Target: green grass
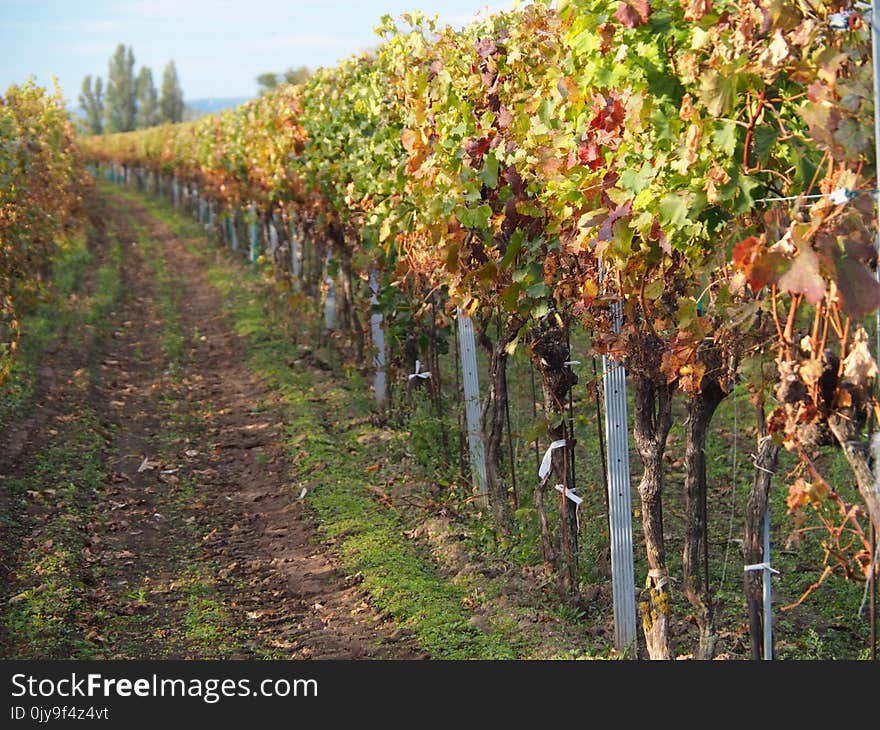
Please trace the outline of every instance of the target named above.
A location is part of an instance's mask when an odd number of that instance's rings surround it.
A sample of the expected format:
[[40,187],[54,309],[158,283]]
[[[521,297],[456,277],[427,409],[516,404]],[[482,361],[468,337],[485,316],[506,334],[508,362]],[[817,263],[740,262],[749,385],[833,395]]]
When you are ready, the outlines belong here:
[[[73,619],[79,607],[84,589],[82,558],[85,537],[84,526],[92,516],[90,505],[104,478],[102,463],[105,443],[96,414],[87,411],[70,414],[57,424],[56,433],[40,451],[30,457],[26,473],[0,482],[0,486],[9,496],[9,513],[1,516],[9,528],[3,539],[7,549],[19,556],[15,596],[6,595],[7,607],[2,617],[4,642],[17,648],[10,653],[20,658],[99,658],[103,649],[86,635]],[[98,341],[109,333],[108,316],[118,303],[121,290],[121,248],[117,245],[108,248],[106,262],[95,271],[94,293],[90,295],[82,291],[86,269],[93,261],[93,254],[87,250],[85,233],[80,235],[65,250],[54,266],[52,296],[24,320],[26,336],[11,379],[3,386],[0,415],[0,428],[6,428],[11,420],[22,417],[29,407],[37,381],[40,359],[51,343],[70,333],[76,333],[78,344],[67,343],[63,346],[81,346],[83,338],[94,337]],[[73,374],[73,388],[87,388],[94,375],[88,368]],[[40,531],[29,538],[23,531],[23,524],[36,518]]]
[[4,430],[10,422],[20,417],[31,401],[37,380],[37,372],[43,356],[51,342],[81,320],[89,302],[83,302],[81,289],[85,270],[93,259],[93,254],[87,249],[85,232],[80,232],[64,247],[52,267],[51,286],[44,300],[22,317],[21,326],[23,333],[19,349],[8,380],[0,388],[0,430]]
[[37,455],[27,475],[5,481],[4,488],[20,498],[20,509],[36,514],[40,530],[31,537],[19,536],[21,561],[17,571],[16,587],[19,592],[7,598],[6,612],[2,615],[5,655],[23,659],[87,659],[103,657],[103,647],[90,640],[76,619],[83,601],[85,570],[82,563],[86,534],[84,527],[92,519],[91,502],[105,479],[102,463],[105,444],[93,414],[81,413],[61,426],[58,436]]

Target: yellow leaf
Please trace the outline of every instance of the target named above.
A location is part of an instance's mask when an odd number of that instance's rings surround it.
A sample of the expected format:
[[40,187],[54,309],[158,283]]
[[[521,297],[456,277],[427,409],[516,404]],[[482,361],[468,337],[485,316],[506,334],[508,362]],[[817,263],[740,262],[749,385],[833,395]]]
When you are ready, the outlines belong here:
[[391,229],[390,218],[384,218],[380,227],[379,238],[380,242],[385,242],[391,234]]

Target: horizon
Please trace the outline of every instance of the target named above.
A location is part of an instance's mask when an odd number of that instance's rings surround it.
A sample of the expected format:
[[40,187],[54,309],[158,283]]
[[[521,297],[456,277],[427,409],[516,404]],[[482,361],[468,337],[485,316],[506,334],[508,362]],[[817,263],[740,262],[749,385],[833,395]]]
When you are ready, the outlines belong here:
[[268,0],[128,0],[112,3],[107,0],[80,3],[16,0],[0,0],[0,44],[6,50],[0,62],[0,92],[31,79],[50,90],[57,78],[66,106],[78,108],[78,96],[85,75],[106,79],[109,59],[120,42],[134,51],[135,73],[143,66],[150,68],[156,88],[160,90],[163,70],[170,60],[174,60],[186,102],[213,99],[254,98],[259,94],[257,75],[305,66],[311,70],[335,66],[344,59],[377,46],[380,41],[372,30],[386,12],[398,20],[402,13],[420,11],[439,18],[442,25],[463,26],[477,18],[522,4],[514,0],[385,0],[353,5],[335,0],[300,0],[284,3]]

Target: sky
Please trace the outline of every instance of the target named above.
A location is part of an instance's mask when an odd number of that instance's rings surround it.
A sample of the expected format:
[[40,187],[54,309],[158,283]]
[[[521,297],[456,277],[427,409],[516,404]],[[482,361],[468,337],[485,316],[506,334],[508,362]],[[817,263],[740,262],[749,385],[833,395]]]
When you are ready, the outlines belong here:
[[51,88],[53,77],[57,78],[67,103],[75,105],[85,75],[106,77],[108,62],[119,42],[133,48],[136,74],[142,65],[150,68],[157,88],[161,86],[162,71],[173,58],[186,99],[249,97],[257,95],[256,77],[262,72],[281,72],[289,68],[331,66],[345,58],[377,45],[373,29],[386,12],[397,18],[404,12],[419,10],[457,27],[483,14],[514,7],[514,0],[223,0],[0,0],[0,93],[32,76],[39,85]]

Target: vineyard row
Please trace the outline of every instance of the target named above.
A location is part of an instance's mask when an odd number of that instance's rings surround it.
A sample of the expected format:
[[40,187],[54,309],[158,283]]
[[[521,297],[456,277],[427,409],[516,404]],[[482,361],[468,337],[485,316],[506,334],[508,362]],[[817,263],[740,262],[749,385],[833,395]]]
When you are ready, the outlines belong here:
[[[705,571],[708,513],[705,444],[715,410],[738,382],[748,389],[757,425],[755,482],[743,540],[747,562],[761,563],[761,527],[771,480],[782,447],[800,456],[801,468],[788,484],[791,509],[839,509],[845,518],[828,527],[834,555],[848,575],[867,577],[875,560],[869,532],[880,528],[880,497],[863,440],[877,409],[872,389],[877,373],[866,327],[880,302],[876,277],[871,35],[853,10],[841,27],[838,3],[741,0],[633,0],[611,7],[597,0],[567,0],[555,9],[539,2],[453,30],[418,14],[382,19],[378,49],[318,72],[302,86],[285,86],[229,113],[190,124],[82,140],[89,160],[143,170],[153,183],[173,178],[172,190],[196,190],[202,205],[226,221],[245,208],[273,243],[267,248],[279,277],[313,300],[332,288],[339,329],[349,333],[353,357],[365,362],[377,354],[370,319],[379,314],[389,354],[417,376],[416,361],[428,362],[431,336],[448,342],[455,323],[468,319],[489,362],[480,415],[486,491],[500,535],[510,530],[511,492],[503,464],[508,358],[524,347],[541,379],[548,442],[566,445],[549,452],[548,475],[534,491],[544,556],[567,590],[575,590],[576,514],[561,508],[554,525],[544,505],[558,483],[563,499],[571,477],[573,434],[566,412],[573,384],[570,341],[573,324],[590,334],[590,352],[624,365],[633,395],[633,439],[643,467],[638,491],[649,572],[639,599],[645,644],[651,657],[669,657],[669,573],[663,527],[664,456],[677,398],[685,404],[686,527],[681,582],[700,628],[699,657],[711,657],[716,641],[712,596]],[[832,446],[844,451],[861,504],[851,506],[816,468],[818,452]],[[759,625],[760,575],[745,576],[753,629]]]

